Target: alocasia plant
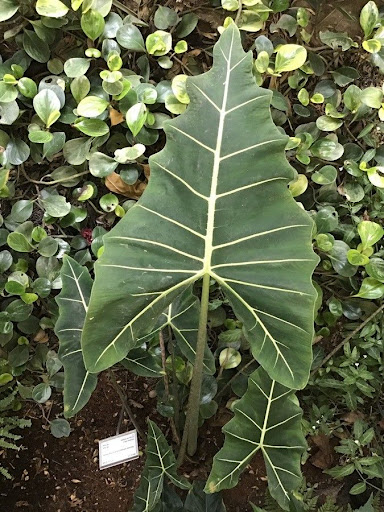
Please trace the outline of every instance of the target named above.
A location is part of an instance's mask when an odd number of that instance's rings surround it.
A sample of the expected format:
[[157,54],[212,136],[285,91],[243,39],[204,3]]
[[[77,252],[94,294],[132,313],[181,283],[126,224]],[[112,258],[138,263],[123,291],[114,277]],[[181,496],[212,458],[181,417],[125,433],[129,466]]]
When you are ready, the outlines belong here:
[[287,187],[293,176],[293,170],[285,158],[284,149],[287,139],[274,125],[270,112],[271,92],[256,86],[251,72],[252,54],[243,52],[238,29],[230,24],[215,47],[213,68],[201,76],[187,78],[187,89],[191,102],[185,113],[165,125],[167,143],[163,150],[150,158],[151,180],[143,196],[121,221],[104,237],[105,251],[95,266],[96,276],[82,338],[85,364],[89,372],[99,372],[121,360],[138,344],[137,340],[151,330],[166,307],[191,284],[202,278],[201,308],[196,354],[189,406],[189,454],[196,449],[197,414],[206,342],[206,326],[210,280],[214,278],[228,298],[236,315],[242,322],[254,356],[272,378],[288,388],[301,388],[306,384],[310,367],[315,291],[310,280],[317,261],[311,246],[312,222],[292,197]]
[[[86,402],[96,382],[96,374],[120,361],[130,370],[143,375],[161,376],[162,368],[145,353],[142,342],[168,325],[173,331],[180,350],[194,366],[181,454],[188,443],[188,453],[195,453],[202,375],[214,372],[214,360],[206,344],[209,291],[212,279],[218,284],[241,322],[253,354],[262,367],[250,376],[248,391],[235,407],[235,417],[225,428],[226,440],[215,461],[206,492],[212,492],[235,485],[242,470],[256,451],[261,450],[266,462],[272,494],[286,508],[290,493],[299,483],[301,454],[305,445],[300,426],[301,411],[292,392],[306,385],[310,367],[315,292],[310,278],[317,261],[311,246],[312,221],[294,200],[287,186],[294,174],[283,153],[287,138],[275,127],[270,114],[271,92],[256,86],[251,70],[252,56],[242,50],[238,28],[231,24],[224,32],[214,50],[213,70],[187,80],[187,92],[192,102],[185,113],[166,124],[167,143],[163,150],[150,158],[151,180],[141,199],[104,238],[105,250],[95,266],[96,276],[88,305],[91,282],[88,272],[66,257],[63,273],[64,288],[58,299],[61,317],[56,329],[61,341],[60,353],[66,368],[66,415],[72,415]],[[78,325],[69,325],[69,307],[77,309]],[[198,279],[202,283],[200,303],[191,291]],[[77,380],[68,378],[76,366],[65,363],[76,356]]]
[[[68,418],[73,416],[86,405],[97,384],[97,375],[89,372],[85,369],[82,350],[80,341],[93,282],[87,268],[81,265],[74,259],[65,255],[61,272],[62,290],[56,298],[59,308],[59,317],[55,327],[55,332],[59,339],[60,344],[59,355],[64,367],[64,415]],[[147,377],[160,377],[165,374],[160,364],[160,356],[153,354],[146,349],[146,342],[150,341],[159,331],[168,327],[172,330],[182,354],[193,364],[196,352],[196,336],[200,307],[197,297],[192,294],[191,290],[187,289],[161,314],[153,330],[138,341],[139,348],[134,349],[120,362],[124,367],[137,375]],[[204,358],[204,372],[211,375],[215,373],[215,361],[212,353],[207,345]]]
[[146,461],[141,478],[140,484],[135,494],[135,502],[131,512],[141,512],[153,510],[159,505],[159,501],[162,493],[165,479],[169,480],[175,485],[181,489],[187,490],[191,487],[186,478],[178,475],[176,461],[173,453],[164,436],[155,423],[149,420],[146,452],[147,456]]

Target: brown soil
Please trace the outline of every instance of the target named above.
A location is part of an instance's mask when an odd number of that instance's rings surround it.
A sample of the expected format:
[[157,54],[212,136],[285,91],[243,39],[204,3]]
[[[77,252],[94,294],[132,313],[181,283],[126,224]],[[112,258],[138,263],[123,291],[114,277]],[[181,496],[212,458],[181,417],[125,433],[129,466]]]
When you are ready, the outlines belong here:
[[[109,512],[128,511],[133,503],[133,496],[139,480],[145,457],[112,468],[100,471],[98,467],[98,440],[115,435],[118,424],[121,407],[120,400],[104,373],[100,379],[99,384],[88,405],[71,422],[72,432],[68,438],[56,439],[49,432],[48,421],[44,418],[55,419],[55,409],[60,410],[60,396],[55,396],[55,406],[48,402],[42,410],[33,405],[28,415],[32,420],[32,427],[24,432],[23,441],[24,449],[16,454],[10,450],[3,461],[15,478],[11,481],[2,481],[0,485],[0,512],[15,512],[20,511],[43,512]],[[260,506],[264,503],[267,480],[262,456],[258,454],[244,472],[238,486],[222,493],[228,512],[251,512],[250,502]],[[219,450],[223,441],[221,429],[230,417],[228,410],[220,408],[218,414],[201,428],[198,452],[194,459],[187,462],[181,469],[184,475],[191,480],[206,480],[214,454]],[[156,399],[149,396],[156,382],[130,375],[124,371],[119,374],[119,381],[126,392],[129,404],[135,412],[136,419],[141,429],[146,430],[146,418],[156,421],[169,440],[171,435],[167,419],[160,416],[156,410]],[[328,495],[341,496],[342,485],[327,477],[322,471],[308,462],[304,467],[304,473],[308,484],[315,486],[321,501]],[[120,433],[133,428],[128,419],[122,421]],[[141,453],[145,450],[145,440],[138,440]]]
[[[2,481],[0,485],[0,512],[24,511],[39,512],[67,512],[74,510],[85,512],[127,512],[132,504],[134,492],[139,482],[145,457],[102,471],[98,470],[98,440],[115,435],[121,408],[119,400],[107,377],[103,375],[95,392],[86,408],[71,421],[72,432],[68,438],[56,439],[49,433],[46,421],[37,407],[33,406],[29,414],[32,420],[32,427],[24,432],[23,441],[24,449],[17,454],[9,451],[4,462],[14,477],[12,481]],[[258,505],[263,502],[266,487],[265,468],[261,457],[256,457],[244,474],[240,486],[225,492],[224,497],[228,512],[245,512],[250,510],[249,500]],[[193,461],[188,461],[182,469],[185,475],[191,480],[206,480],[213,456],[222,444],[221,426],[228,420],[228,413],[224,412],[203,427],[198,453]],[[146,431],[146,417],[155,420],[164,433],[170,438],[168,422],[156,412],[156,398],[149,398],[151,388],[146,379],[130,376],[129,381],[124,384],[130,404],[141,428]],[[123,421],[119,433],[133,429],[128,419]],[[55,416],[47,403],[43,414],[52,420]],[[145,445],[143,440],[139,440],[140,451],[144,452]],[[126,377],[126,373],[121,373],[120,381]],[[54,401],[60,404],[60,397],[56,396]]]
[[[88,405],[71,423],[72,431],[68,438],[56,439],[42,426],[45,422],[39,409],[34,408],[30,414],[32,418],[32,428],[24,431],[23,444],[26,449],[15,455],[8,453],[10,460],[5,462],[15,479],[9,482],[2,482],[0,495],[1,511],[65,512],[70,510],[107,512],[112,511],[126,511],[131,503],[134,490],[139,480],[144,458],[106,470],[98,471],[98,440],[115,434],[119,419],[120,407],[119,399],[106,377],[102,377],[97,388]],[[130,396],[141,400],[139,405],[144,408],[137,414],[140,425],[144,428],[145,417],[155,408],[155,401],[148,397],[148,385],[144,380],[132,379],[129,384]],[[120,432],[133,429],[127,420],[123,420]],[[56,397],[55,401],[59,403],[61,398]],[[51,413],[50,420],[56,416]],[[142,440],[140,449],[144,448]]]

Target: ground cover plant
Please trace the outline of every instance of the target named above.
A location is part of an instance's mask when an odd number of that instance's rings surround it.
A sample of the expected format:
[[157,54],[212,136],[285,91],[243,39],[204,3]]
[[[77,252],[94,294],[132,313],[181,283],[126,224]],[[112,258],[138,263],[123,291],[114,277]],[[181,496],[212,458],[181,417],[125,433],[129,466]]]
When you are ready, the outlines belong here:
[[[10,480],[15,459],[10,450],[27,439],[30,422],[62,443],[70,443],[98,391],[111,385],[123,405],[112,408],[122,422],[138,429],[146,455],[139,487],[134,481],[121,510],[187,510],[214,507],[218,510],[380,510],[383,478],[382,358],[384,277],[383,270],[383,218],[384,162],[381,147],[384,97],[383,8],[376,2],[336,3],[250,0],[188,5],[45,0],[19,2],[8,0],[0,8],[3,44],[0,72],[0,189],[1,201],[0,422],[1,474]],[[139,409],[123,379],[149,386],[152,404],[147,412]],[[201,439],[216,429],[213,448],[202,462]],[[254,484],[268,481],[268,497],[263,498],[265,485],[254,495]],[[242,490],[254,467],[267,479],[256,477]],[[238,503],[226,489],[235,487],[243,496]],[[12,480],[5,496],[12,505]],[[17,461],[29,456],[17,450]],[[200,466],[197,479],[192,464]]]

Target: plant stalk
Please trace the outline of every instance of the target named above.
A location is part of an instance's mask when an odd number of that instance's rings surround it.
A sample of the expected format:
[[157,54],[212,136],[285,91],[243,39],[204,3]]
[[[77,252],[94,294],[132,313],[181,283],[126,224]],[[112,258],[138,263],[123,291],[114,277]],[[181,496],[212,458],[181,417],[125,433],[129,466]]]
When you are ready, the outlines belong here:
[[199,416],[199,411],[203,373],[204,355],[207,338],[207,325],[209,297],[210,277],[208,273],[203,276],[203,283],[201,295],[201,304],[199,324],[197,339],[196,351],[194,369],[190,390],[185,427],[187,430],[187,453],[191,456],[195,454],[197,447],[198,426]]
[[174,339],[173,339],[171,327],[168,325],[169,350],[171,355],[172,365],[172,391],[174,402],[174,409],[175,411],[174,418],[177,436],[179,440],[177,443],[179,446],[180,442],[180,435],[179,437],[180,429],[180,403],[178,393],[177,377],[176,375],[175,360]]
[[[159,336],[160,346],[161,352],[162,366],[164,373],[164,383],[166,398],[168,402],[170,398],[170,393],[169,382],[166,365],[166,352],[163,333],[160,329]],[[174,440],[178,444],[180,444],[180,440],[176,428],[174,417],[170,417],[170,424]]]

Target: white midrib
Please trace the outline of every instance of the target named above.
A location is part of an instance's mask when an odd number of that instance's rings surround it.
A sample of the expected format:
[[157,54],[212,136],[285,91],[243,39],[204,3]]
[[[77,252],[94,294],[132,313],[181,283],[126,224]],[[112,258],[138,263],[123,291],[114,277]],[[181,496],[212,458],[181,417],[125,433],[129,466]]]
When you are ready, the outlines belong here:
[[232,38],[230,50],[227,61],[227,68],[222,104],[220,111],[220,113],[216,147],[214,153],[214,159],[212,177],[210,195],[208,201],[208,205],[207,226],[205,240],[204,266],[203,273],[211,273],[211,261],[213,249],[213,239],[215,216],[218,180],[220,167],[222,142],[223,138],[223,133],[226,113],[226,106],[228,97],[229,83],[231,68],[230,69],[231,61],[233,41]]
[[[240,461],[236,461],[236,466],[231,472],[227,474],[217,482],[214,483],[214,488],[219,490],[221,485],[223,481],[227,480],[229,476],[231,482],[233,476],[245,462],[253,457],[257,451],[261,450],[266,455],[266,451],[264,447],[264,441],[266,433],[268,429],[267,427],[269,419],[270,413],[271,405],[273,401],[273,396],[275,384],[274,379],[271,383],[270,391],[268,396],[252,379],[252,381],[259,389],[265,397],[267,399],[267,403],[265,412],[263,425],[260,431],[260,438],[255,449],[248,453],[244,459]],[[257,427],[258,425],[252,419],[247,416]],[[239,409],[236,411],[244,414],[242,410]],[[272,462],[270,460],[271,466],[273,466]]]
[[[73,275],[73,280],[75,281],[80,298],[85,311],[85,313],[87,313],[88,307],[80,285],[80,278],[82,274],[81,273],[79,277],[77,277],[72,266],[68,260],[68,262],[69,266]],[[82,383],[82,385],[78,393],[77,398],[74,404],[71,408],[73,412],[76,408],[79,402],[84,390],[86,382],[89,376],[89,371],[86,371],[86,373]]]
[[269,419],[271,405],[273,400],[273,396],[275,384],[275,383],[274,379],[271,383],[271,386],[269,395],[267,399],[267,405],[264,420],[263,426],[261,432],[259,444],[261,449],[263,449],[263,445],[265,436],[268,429],[267,427]]

